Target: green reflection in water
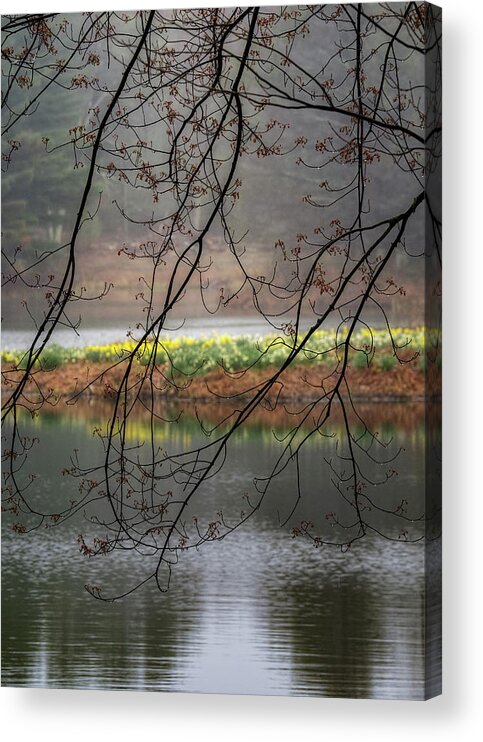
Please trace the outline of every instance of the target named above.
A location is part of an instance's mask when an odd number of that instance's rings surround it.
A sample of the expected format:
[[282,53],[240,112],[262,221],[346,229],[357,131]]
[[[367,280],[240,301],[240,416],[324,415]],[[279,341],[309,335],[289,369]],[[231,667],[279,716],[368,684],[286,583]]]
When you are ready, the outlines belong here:
[[[300,694],[333,696],[421,698],[424,694],[424,649],[422,632],[424,596],[424,544],[393,544],[378,538],[367,539],[349,554],[311,547],[307,542],[290,539],[290,522],[284,530],[279,527],[279,514],[289,511],[293,500],[293,473],[288,468],[260,513],[227,541],[184,556],[174,572],[173,586],[166,595],[147,589],[116,605],[95,602],[82,588],[84,582],[108,577],[114,587],[145,568],[144,560],[117,553],[114,559],[86,560],[76,550],[77,523],[68,523],[61,529],[38,530],[26,538],[8,531],[8,518],[4,519],[3,559],[2,662],[3,684],[17,685]],[[32,460],[40,475],[35,496],[60,504],[72,496],[73,483],[60,472],[75,447],[93,462],[102,458],[98,439],[92,436],[92,428],[106,421],[96,410],[78,407],[75,416],[43,415],[30,429],[43,435]],[[277,447],[271,428],[259,420],[237,438],[222,476],[203,490],[203,505],[210,518],[220,502],[263,468]],[[424,505],[424,421],[422,405],[412,424],[404,428],[386,420],[406,414],[401,404],[381,413],[380,435],[394,435],[396,444],[405,448],[402,470],[389,495],[392,502],[407,495],[416,509]],[[319,442],[308,449],[303,468],[307,493],[296,518],[322,516],[332,503],[322,484],[323,460],[331,441]],[[185,411],[177,425],[159,423],[156,434],[176,449],[200,441],[199,423]],[[143,433],[144,419],[134,421],[133,439]]]

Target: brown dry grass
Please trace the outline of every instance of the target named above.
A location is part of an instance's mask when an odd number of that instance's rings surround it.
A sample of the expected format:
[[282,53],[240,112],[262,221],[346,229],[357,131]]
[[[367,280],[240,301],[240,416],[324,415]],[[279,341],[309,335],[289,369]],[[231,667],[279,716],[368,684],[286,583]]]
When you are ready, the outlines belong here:
[[[56,369],[34,373],[26,388],[27,395],[34,405],[44,396],[65,401],[73,397],[110,399],[114,396],[121,383],[126,366],[122,363],[105,371],[103,364],[83,362],[64,364]],[[156,397],[175,400],[221,401],[247,398],[267,380],[277,370],[268,368],[229,375],[220,369],[200,376],[171,378],[158,369],[153,376]],[[424,399],[426,395],[426,375],[414,364],[404,364],[387,370],[371,367],[364,369],[349,368],[345,377],[353,399],[373,401],[415,401]],[[269,395],[269,399],[282,401],[302,401],[318,399],[325,392],[333,388],[339,378],[321,366],[309,368],[298,366],[288,369],[279,377]],[[145,377],[146,367],[136,367],[132,375],[131,396],[139,392],[144,396],[150,395],[150,385]],[[6,367],[3,371],[2,386],[6,397],[21,373]],[[343,396],[347,394],[346,386],[342,383],[341,390]]]

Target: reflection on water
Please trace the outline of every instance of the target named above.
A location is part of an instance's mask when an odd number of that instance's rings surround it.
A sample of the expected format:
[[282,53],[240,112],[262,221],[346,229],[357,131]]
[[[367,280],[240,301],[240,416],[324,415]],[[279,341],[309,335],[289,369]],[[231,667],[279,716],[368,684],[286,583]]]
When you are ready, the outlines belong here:
[[[293,498],[293,473],[288,469],[280,476],[264,508],[225,541],[205,545],[198,553],[185,552],[174,571],[170,590],[163,595],[149,587],[113,604],[96,601],[82,589],[85,583],[100,584],[107,579],[113,590],[146,571],[145,559],[117,552],[111,557],[88,560],[79,554],[76,543],[80,523],[71,522],[59,528],[42,529],[25,536],[11,532],[5,516],[3,527],[2,681],[5,685],[365,697],[424,698],[425,543],[395,543],[375,535],[357,543],[348,554],[331,548],[315,549],[308,541],[290,538],[291,525],[308,516],[317,521],[332,505],[333,492],[321,484],[331,442],[323,439],[306,449],[302,463],[307,495],[291,522],[280,528],[280,515],[290,511]],[[35,496],[52,504],[70,499],[75,491],[75,483],[60,473],[75,447],[94,461],[100,454],[91,430],[97,421],[95,410],[72,416],[53,415],[31,424],[42,439],[29,464],[41,474]],[[207,518],[222,504],[227,518],[237,511],[246,483],[263,472],[276,449],[276,440],[261,419],[236,440],[226,467],[217,479],[209,481],[202,495]],[[424,408],[416,405],[410,407],[419,422],[397,428],[397,444],[404,446],[397,481],[391,482],[390,502],[406,497],[413,512],[424,511]],[[180,420],[170,443],[176,450],[192,444],[199,432],[198,424],[186,413]],[[390,410],[380,407],[381,418],[397,420],[404,406],[395,404]]]

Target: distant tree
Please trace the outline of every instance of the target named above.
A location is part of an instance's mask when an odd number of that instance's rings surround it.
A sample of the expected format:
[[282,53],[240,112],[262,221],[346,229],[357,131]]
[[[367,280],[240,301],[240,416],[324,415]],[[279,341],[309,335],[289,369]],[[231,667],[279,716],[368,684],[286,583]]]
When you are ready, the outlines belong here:
[[[441,145],[439,86],[441,45],[439,9],[425,3],[405,3],[232,8],[3,17],[3,162],[7,196],[18,204],[6,221],[11,231],[19,230],[21,183],[12,186],[16,167],[26,177],[22,148],[42,145],[53,167],[40,177],[70,183],[66,159],[75,171],[75,183],[62,200],[62,234],[49,232],[58,243],[30,258],[30,264],[19,263],[15,239],[4,247],[4,287],[23,286],[44,294],[44,307],[36,316],[35,337],[19,368],[3,370],[12,391],[5,395],[4,507],[20,514],[34,511],[20,473],[31,443],[22,436],[20,408],[40,410],[52,400],[38,392],[33,404],[32,389],[54,329],[60,325],[75,327],[81,303],[93,297],[78,287],[76,271],[83,229],[96,218],[102,219],[107,193],[119,220],[147,237],[130,249],[142,272],[144,317],[133,332],[135,347],[115,362],[122,370],[107,428],[99,432],[104,448],[104,464],[94,470],[75,462],[70,472],[81,480],[79,500],[61,513],[37,512],[38,524],[54,515],[59,521],[99,498],[109,505],[105,540],[80,545],[87,554],[133,549],[157,556],[156,568],[145,576],[164,590],[177,553],[226,536],[258,509],[269,487],[289,464],[298,472],[293,509],[302,496],[298,456],[307,439],[325,432],[336,414],[343,422],[338,456],[332,464],[334,485],[353,515],[331,542],[344,549],[375,530],[373,512],[385,509],[371,501],[363,463],[370,457],[384,462],[385,445],[361,418],[346,375],[352,351],[358,350],[370,366],[375,354],[371,338],[364,348],[354,348],[355,331],[378,321],[391,336],[391,310],[404,297],[401,267],[414,262],[413,275],[426,273],[426,290],[434,296],[434,317],[426,316],[428,327],[437,328],[441,231],[438,183]],[[183,387],[198,370],[181,376],[173,356],[170,369],[158,362],[163,333],[172,315],[195,285],[201,306],[215,314],[242,300],[274,327],[286,349],[284,361],[268,376],[236,397],[224,425],[214,427],[204,445],[169,457],[159,451],[154,424],[142,450],[126,444],[126,428],[135,410],[146,409],[154,422],[162,417],[157,400],[159,386]],[[238,523],[227,524],[222,515],[206,524],[184,522],[207,481],[220,471],[231,439],[258,407],[276,408],[284,373],[299,356],[309,353],[318,328],[338,326],[336,344],[323,355],[333,360],[333,368],[298,416],[286,411],[291,427],[270,477],[258,483]],[[55,112],[45,101],[82,99],[82,115],[73,121],[63,141],[50,133]],[[218,259],[230,266],[230,288],[210,284]],[[413,518],[400,505],[387,514],[400,521],[404,535]],[[433,367],[440,339],[436,331],[426,343],[427,362]],[[392,341],[394,358],[406,364],[414,354]],[[326,542],[306,522],[298,530],[319,546]],[[35,173],[35,196],[45,211],[39,175]],[[381,485],[394,474],[390,460],[382,468]],[[170,481],[183,485],[179,496],[171,497]],[[140,585],[128,585],[123,596]]]

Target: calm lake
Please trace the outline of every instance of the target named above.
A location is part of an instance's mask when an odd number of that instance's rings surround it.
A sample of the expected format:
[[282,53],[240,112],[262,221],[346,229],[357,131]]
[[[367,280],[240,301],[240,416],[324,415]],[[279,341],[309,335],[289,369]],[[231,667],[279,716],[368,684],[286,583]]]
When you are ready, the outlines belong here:
[[[270,334],[276,331],[268,321],[255,316],[244,316],[211,317],[206,315],[202,318],[191,317],[186,319],[173,320],[167,325],[162,337],[188,336],[194,338],[228,334],[232,336],[249,335],[257,336]],[[123,325],[116,323],[109,326],[104,323],[98,326],[94,325],[80,326],[76,333],[71,328],[59,327],[55,329],[50,342],[59,344],[64,347],[82,347],[90,345],[102,345],[125,340],[129,324]],[[17,349],[21,350],[29,347],[34,338],[34,332],[30,329],[2,329],[2,349]],[[310,320],[303,322],[303,328],[307,329],[310,325]],[[280,327],[284,319],[277,319],[276,325]]]
[[[326,458],[333,455],[333,441],[321,438],[306,446],[300,462],[305,495],[288,524],[280,526],[294,504],[294,476],[290,466],[278,477],[261,510],[226,539],[180,555],[167,594],[146,587],[117,603],[98,602],[84,590],[84,583],[106,584],[112,594],[145,574],[146,560],[125,557],[122,553],[91,559],[81,556],[76,541],[79,531],[88,532],[90,525],[76,521],[24,535],[13,533],[8,516],[3,518],[2,557],[2,684],[17,686],[83,688],[421,699],[424,695],[425,542],[407,543],[397,540],[398,526],[375,515],[376,527],[396,538],[393,542],[374,533],[346,553],[331,547],[316,549],[307,539],[291,537],[291,528],[305,517],[328,529],[325,513],[338,507],[337,494],[328,481]],[[91,434],[101,414],[95,405],[79,407],[75,415],[47,414],[24,429],[41,440],[29,459],[29,470],[37,473],[35,498],[53,508],[76,497],[77,482],[61,474],[75,448],[90,462],[100,461],[99,441]],[[232,444],[224,470],[206,484],[198,514],[209,518],[222,506],[226,518],[236,515],[253,478],[265,475],[280,446],[269,424],[262,422],[246,427]],[[399,475],[385,486],[388,506],[406,498],[409,512],[418,517],[424,510],[425,439],[423,405],[380,405],[381,430],[404,448],[397,461]],[[160,444],[181,451],[202,440],[198,424],[186,407],[177,425],[158,426]],[[423,533],[421,524],[409,524],[410,537]],[[142,439],[143,422],[140,418],[131,435]]]
[[[204,313],[202,317],[172,318],[166,325],[160,337],[172,338],[188,336],[193,338],[208,337],[225,334],[234,337],[245,335],[257,337],[283,332],[283,324],[294,320],[293,316],[277,316],[270,321],[258,315],[235,315],[229,314],[211,316]],[[77,331],[70,328],[60,326],[55,329],[48,344],[58,344],[64,347],[83,347],[91,345],[103,345],[125,340],[128,330],[133,328],[132,321],[122,325],[118,321],[110,323],[80,325]],[[22,350],[29,347],[35,336],[33,329],[22,329],[16,323],[13,329],[8,323],[4,323],[1,335],[2,350]],[[308,330],[313,324],[316,318],[312,317],[301,318],[300,328],[303,332]],[[371,325],[377,329],[385,327],[376,321]],[[325,323],[325,327],[330,327],[331,323]],[[139,332],[135,332],[135,337],[139,336]]]

